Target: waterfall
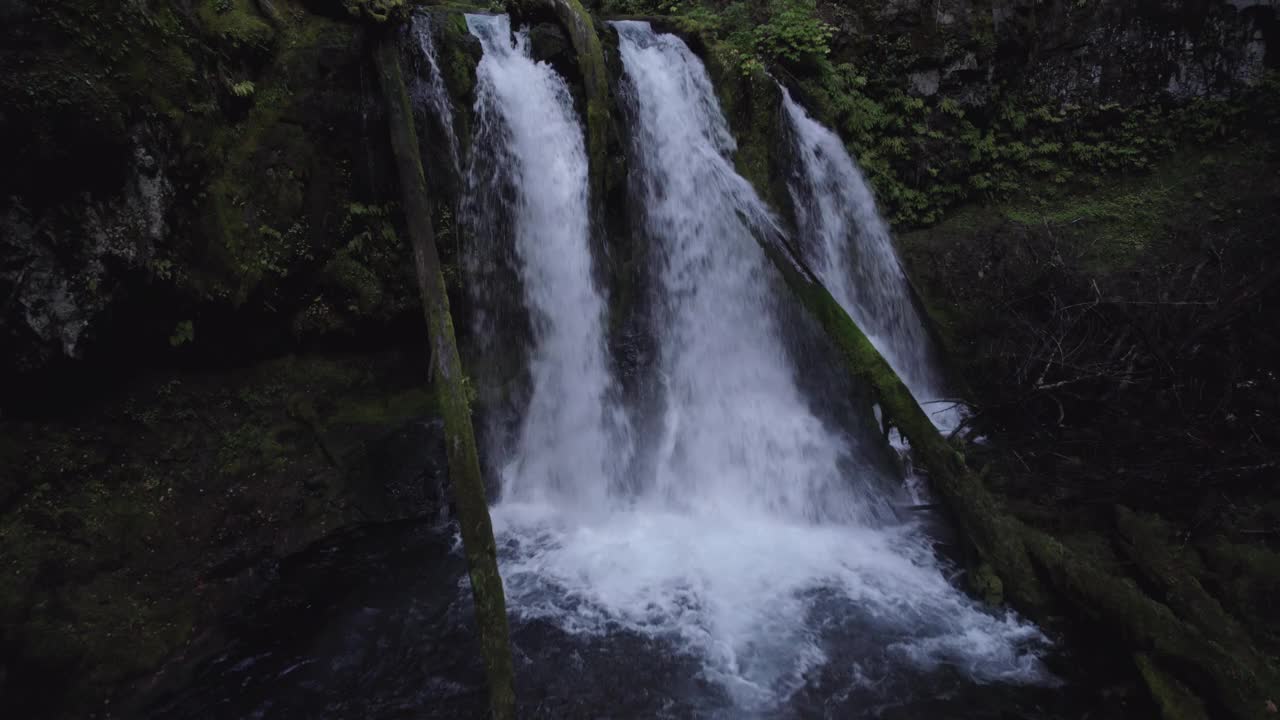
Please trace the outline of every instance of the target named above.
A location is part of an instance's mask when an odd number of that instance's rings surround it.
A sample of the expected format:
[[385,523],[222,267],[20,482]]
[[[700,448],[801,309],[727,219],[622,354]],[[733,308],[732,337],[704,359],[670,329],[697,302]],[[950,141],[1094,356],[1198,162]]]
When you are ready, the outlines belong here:
[[561,80],[546,66],[529,60],[521,33],[512,46],[506,19],[472,17],[468,23],[484,45],[477,110],[482,128],[474,146],[489,145],[513,179],[509,203],[520,277],[533,322],[532,393],[520,441],[503,477],[503,500],[493,509],[507,594],[517,624],[537,621],[604,644],[636,636],[700,663],[705,683],[692,699],[666,689],[678,714],[712,703],[731,716],[776,711],[820,677],[834,677],[844,698],[885,688],[888,681],[956,665],[978,681],[1038,682],[1047,676],[1035,656],[1044,636],[1011,614],[990,615],[953,587],[920,526],[894,519],[887,480],[854,441],[819,418],[797,382],[801,369],[782,338],[780,282],[751,233],[777,231],[774,217],[728,160],[734,145],[702,64],[676,37],[655,34],[646,23],[617,22],[630,115],[632,183],[649,243],[654,339],[659,355],[651,379],[663,397],[654,422],[636,422],[635,461],[624,467],[601,333],[601,298],[591,284],[582,135]]
[[717,106],[707,72],[683,43],[671,35],[655,35],[642,24],[618,24],[623,62],[634,98],[631,156],[639,174],[638,200],[653,247],[657,310],[655,321],[665,393],[665,433],[657,448],[653,495],[671,506],[713,515],[732,511],[796,522],[852,522],[870,525],[889,516],[885,497],[868,482],[872,471],[848,443],[816,418],[798,389],[793,365],[780,339],[769,262],[753,237],[755,231],[776,229],[772,214],[728,160],[735,143]]
[[794,204],[801,245],[805,256],[828,290],[857,323],[941,430],[950,430],[959,424],[962,415],[953,403],[944,402],[948,396],[930,338],[912,300],[909,284],[895,251],[889,229],[879,213],[870,187],[838,136],[812,119],[783,87],[783,103],[795,150],[789,188]]
[[410,83],[409,91],[415,107],[425,107],[440,126],[450,158],[452,170],[456,174],[461,167],[458,142],[456,137],[452,104],[441,73],[433,36],[430,15],[423,12],[415,12],[410,20],[409,33],[419,51],[414,63],[416,71]]
[[605,302],[593,281],[589,234],[587,162],[583,133],[566,82],[547,65],[529,58],[527,32],[512,33],[507,16],[467,15],[468,28],[485,50],[477,71],[476,125],[477,155],[490,152],[490,157],[473,159],[468,172],[469,195],[486,199],[469,216],[507,216],[508,224],[479,223],[482,247],[507,240],[493,235],[510,234],[531,331],[529,360],[530,392],[512,457],[504,459],[501,490],[504,501],[552,503],[563,509],[597,510],[605,505],[608,482],[625,462],[625,423],[613,400],[615,393],[605,354],[604,333]]

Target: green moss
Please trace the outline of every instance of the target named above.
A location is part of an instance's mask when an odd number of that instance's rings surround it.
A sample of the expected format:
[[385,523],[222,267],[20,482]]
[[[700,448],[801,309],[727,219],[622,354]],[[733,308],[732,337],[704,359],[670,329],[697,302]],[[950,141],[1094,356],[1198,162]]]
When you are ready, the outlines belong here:
[[990,606],[998,606],[1003,603],[1004,595],[1003,582],[999,576],[989,564],[982,564],[971,573],[969,581],[970,590]]
[[1165,233],[1165,223],[1175,209],[1183,188],[1176,184],[1166,183],[1162,177],[1157,176],[1122,182],[1096,191],[1074,194],[1060,192],[1006,206],[1003,213],[1009,220],[1017,223],[1058,228],[1069,227],[1072,234],[1088,237],[1086,260],[1095,268],[1109,270],[1122,269],[1134,261]]
[[671,15],[670,23],[682,31],[699,35],[707,47],[719,46],[717,52],[729,73],[748,75],[766,71],[792,88],[818,120],[838,131],[864,169],[887,216],[897,225],[923,226],[938,221],[948,209],[967,200],[1004,200],[1024,197],[1027,187],[1043,183],[1060,189],[1093,182],[1100,177],[1147,173],[1182,144],[1220,145],[1225,138],[1244,137],[1275,122],[1273,112],[1247,109],[1279,107],[1280,83],[1268,75],[1240,96],[1172,105],[1150,102],[1127,105],[1099,102],[1067,103],[1033,83],[950,80],[938,93],[922,98],[907,88],[904,79],[921,68],[965,62],[988,68],[1001,67],[990,20],[981,16],[947,26],[930,22],[907,33],[899,27],[878,28],[884,12],[872,6],[793,0],[718,3],[606,0],[605,8],[627,13]]
[[[119,568],[149,554],[149,545],[176,511],[155,477],[142,467],[105,469],[112,481],[95,478],[79,484],[43,485],[27,495],[17,510],[0,518],[0,537],[7,546],[4,591],[0,593],[0,618],[26,642],[24,661],[51,670],[87,667],[87,675],[78,679],[74,685],[110,686],[156,667],[173,649],[188,638],[194,619],[191,598],[170,598],[166,592],[148,596],[149,586],[141,583],[137,572]],[[68,472],[80,473],[92,465],[92,456],[67,449]],[[62,452],[53,445],[42,448],[41,452]]]
[[338,472],[311,429],[333,427],[341,462],[405,419],[433,411],[432,393],[404,376],[401,361],[380,356],[334,357],[285,357],[250,369],[210,374],[169,374],[130,383],[121,398],[83,408],[71,420],[22,423],[0,418],[0,437],[16,440],[2,458],[24,485],[0,517],[0,574],[0,624],[20,666],[67,680],[66,707],[65,716],[84,717],[121,684],[153,670],[190,639],[194,628],[225,608],[214,569],[233,553],[257,553],[258,542],[284,553],[345,521],[365,518],[349,507],[357,495],[370,490],[346,485],[357,480],[378,486],[385,480]]
[[197,13],[208,32],[221,39],[229,49],[234,51],[247,50],[263,52],[269,49],[274,39],[275,32],[271,25],[259,14],[252,0],[233,0],[229,2],[221,3],[216,0],[197,0]]
[[1280,647],[1280,625],[1276,624],[1280,616],[1276,608],[1275,598],[1280,596],[1280,554],[1262,545],[1237,542],[1233,542],[1223,537],[1214,537],[1199,545],[1208,567],[1204,581],[1231,611],[1243,619],[1257,636],[1255,640],[1272,651],[1274,665],[1276,652]]
[[234,88],[252,81],[253,91],[240,99],[250,105],[242,121],[209,127],[210,141],[204,151],[214,170],[197,213],[202,244],[198,252],[202,261],[194,264],[181,255],[189,251],[179,247],[173,250],[192,275],[177,280],[191,285],[204,296],[241,304],[315,259],[326,249],[314,245],[324,237],[312,231],[304,204],[317,168],[331,160],[315,146],[316,138],[296,120],[309,92],[318,92],[305,86],[316,72],[316,54],[322,45],[351,43],[353,28],[306,13],[292,13],[281,27],[274,58],[263,74],[250,80],[225,81],[225,92],[235,96]]
[[1212,637],[1207,637],[1175,615],[1169,608],[1149,598],[1134,583],[1113,576],[1081,561],[1057,541],[1033,530],[1024,529],[1021,533],[1024,545],[1047,575],[1055,590],[1087,616],[1120,634],[1121,641],[1150,653],[1152,657],[1185,671],[1184,677],[1211,691],[1214,700],[1234,717],[1254,717],[1264,705],[1268,688],[1264,670],[1229,652]]
[[273,473],[279,471],[287,461],[283,448],[277,438],[278,432],[281,428],[263,428],[255,424],[247,424],[241,427],[223,433],[220,439],[219,462],[219,471],[226,475],[240,476],[252,473]]
[[360,397],[338,404],[332,413],[324,421],[327,426],[359,425],[385,427],[393,427],[411,419],[437,413],[436,394],[426,386],[400,392],[390,396],[365,398]]
[[1147,654],[1136,654],[1135,661],[1143,680],[1160,710],[1163,720],[1207,720],[1209,716],[1202,701],[1183,684],[1158,668]]
[[775,82],[761,71],[746,74],[728,72],[726,54],[728,45],[721,43],[713,47],[709,67],[714,78],[719,101],[737,140],[737,150],[734,158],[737,171],[751,183],[763,197],[775,203],[782,198],[771,192],[774,179],[780,175],[772,165],[773,150],[780,136],[778,122],[781,97]]
[[465,102],[473,96],[476,80],[477,58],[470,54],[469,48],[475,48],[475,41],[467,26],[465,14],[458,12],[444,14],[444,22],[440,24],[446,56],[440,59],[441,70],[444,76],[445,83],[458,106],[465,106]]
[[1251,639],[1237,620],[1227,614],[1217,600],[1204,589],[1195,571],[1199,567],[1191,551],[1181,544],[1173,545],[1166,523],[1157,516],[1136,514],[1121,506],[1117,511],[1117,525],[1124,540],[1127,553],[1140,570],[1145,579],[1160,590],[1167,602],[1181,617],[1230,650],[1236,656],[1250,661],[1256,673],[1267,674],[1267,663],[1253,647]]
[[343,6],[351,17],[379,24],[407,21],[411,8],[410,3],[405,0],[341,0]]

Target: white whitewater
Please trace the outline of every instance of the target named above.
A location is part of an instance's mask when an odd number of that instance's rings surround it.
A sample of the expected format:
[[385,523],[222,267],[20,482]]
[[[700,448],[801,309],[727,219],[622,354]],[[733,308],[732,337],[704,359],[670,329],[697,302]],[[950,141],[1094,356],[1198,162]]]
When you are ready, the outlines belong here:
[[606,361],[603,329],[605,304],[592,280],[589,241],[587,161],[583,135],[566,82],[547,65],[529,59],[527,33],[512,35],[508,17],[471,15],[466,19],[471,33],[479,39],[485,51],[477,70],[476,124],[478,137],[501,141],[491,168],[503,174],[515,197],[506,197],[526,308],[531,316],[533,346],[530,361],[531,397],[523,418],[516,451],[503,470],[502,496],[505,501],[552,503],[564,509],[597,509],[606,502],[607,479],[626,463],[618,439],[625,428],[611,402],[612,382]]
[[753,237],[753,231],[777,228],[771,213],[728,160],[736,145],[716,103],[712,85],[700,61],[673,35],[654,35],[645,24],[618,24],[623,62],[635,99],[631,154],[638,176],[638,199],[654,248],[658,311],[655,325],[666,392],[665,434],[657,446],[656,476],[648,499],[663,507],[714,517],[733,514],[805,524],[852,523],[870,524],[890,516],[885,497],[864,480],[871,471],[857,460],[856,450],[819,420],[802,397],[773,312],[772,269]]
[[783,104],[791,129],[796,162],[788,185],[796,210],[800,244],[813,269],[833,296],[859,325],[940,429],[949,430],[957,426],[963,415],[949,397],[935,358],[935,350],[912,299],[908,282],[897,255],[888,226],[879,213],[870,186],[838,136],[812,119],[783,87]]
[[[774,310],[776,277],[750,233],[774,225],[772,215],[728,160],[734,146],[701,62],[674,36],[654,34],[645,23],[617,23],[633,116],[632,172],[651,248],[661,416],[642,437],[627,438],[604,348],[604,300],[592,281],[584,137],[564,83],[547,65],[530,61],[524,34],[512,38],[507,18],[470,16],[467,24],[484,45],[477,93],[477,134],[498,156],[488,167],[508,174],[509,223],[527,309],[534,316],[530,399],[493,514],[509,606],[517,620],[542,620],[603,644],[624,633],[652,638],[700,661],[705,676],[734,703],[727,717],[777,713],[851,637],[869,649],[843,675],[875,681],[898,667],[927,672],[941,665],[958,666],[978,681],[1036,682],[1046,677],[1035,655],[1044,638],[1013,615],[988,615],[950,584],[920,529],[894,520],[888,486],[850,437],[818,419],[796,382],[798,368],[784,345]],[[670,698],[675,716],[693,715],[684,697]]]

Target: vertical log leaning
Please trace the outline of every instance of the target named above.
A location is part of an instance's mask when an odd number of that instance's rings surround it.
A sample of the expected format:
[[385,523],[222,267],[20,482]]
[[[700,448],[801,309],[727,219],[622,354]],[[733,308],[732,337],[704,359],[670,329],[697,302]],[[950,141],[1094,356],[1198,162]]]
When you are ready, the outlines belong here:
[[516,716],[511,652],[503,586],[496,560],[496,548],[468,403],[463,386],[463,373],[431,222],[430,206],[409,102],[394,40],[388,35],[377,40],[376,60],[380,82],[386,100],[393,152],[400,177],[405,215],[413,250],[419,288],[429,330],[433,376],[444,421],[450,477],[469,573],[490,693],[491,715],[496,720],[510,720]]

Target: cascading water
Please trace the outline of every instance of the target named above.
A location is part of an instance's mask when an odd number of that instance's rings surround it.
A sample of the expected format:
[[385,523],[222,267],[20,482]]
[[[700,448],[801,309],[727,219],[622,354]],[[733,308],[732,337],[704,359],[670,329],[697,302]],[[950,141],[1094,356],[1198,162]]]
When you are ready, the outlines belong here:
[[[833,675],[843,697],[944,665],[956,665],[978,681],[1034,682],[1045,677],[1033,649],[1044,637],[1011,615],[990,616],[950,585],[920,528],[895,521],[885,481],[855,442],[817,418],[802,393],[775,316],[775,278],[751,232],[772,229],[772,215],[726,158],[733,145],[703,66],[676,37],[654,33],[645,23],[616,23],[632,105],[632,163],[647,235],[652,238],[658,377],[664,391],[660,422],[637,424],[658,429],[634,440],[638,460],[624,483],[620,465],[600,461],[599,450],[618,452],[603,399],[611,397],[603,360],[583,363],[582,352],[598,355],[599,299],[590,282],[581,131],[562,131],[569,100],[555,74],[508,43],[505,19],[471,19],[471,28],[484,44],[480,112],[500,115],[508,126],[506,151],[521,183],[516,236],[535,241],[519,253],[530,311],[540,316],[533,360],[535,378],[545,374],[545,402],[534,397],[525,420],[526,433],[507,469],[503,498],[494,511],[509,602],[518,621],[547,621],[567,632],[608,643],[641,636],[700,662],[726,713],[781,712],[805,688]],[[679,713],[705,698],[672,698]]]
[[[562,510],[600,508],[606,500],[607,480],[625,463],[625,423],[613,404],[613,387],[605,356],[603,323],[605,304],[593,281],[589,238],[587,164],[583,135],[566,82],[548,66],[529,59],[527,33],[512,34],[507,16],[468,15],[468,26],[485,51],[477,71],[477,146],[494,157],[472,163],[469,181],[471,193],[506,207],[482,207],[470,212],[508,215],[520,280],[532,330],[530,364],[531,395],[523,416],[516,447],[502,470],[502,498],[511,502],[552,503]],[[485,191],[484,184],[498,183],[509,192]],[[500,232],[504,227],[485,224],[485,232]],[[487,245],[503,241],[499,238],[485,238]]]
[[889,229],[879,213],[870,187],[838,136],[809,117],[783,87],[783,105],[790,127],[795,152],[789,187],[796,211],[800,244],[808,262],[830,292],[867,335],[941,430],[957,427],[962,415],[948,397],[929,336],[913,303],[908,282],[895,251]]
[[454,128],[453,108],[440,69],[429,14],[418,12],[411,17],[410,33],[419,50],[419,55],[414,58],[419,66],[410,85],[410,92],[415,105],[428,108],[442,130],[454,173],[460,170],[459,147]]
[[884,494],[867,481],[873,472],[855,449],[821,422],[808,407],[793,376],[795,371],[779,338],[769,263],[753,238],[753,232],[777,228],[771,213],[727,159],[735,143],[715,103],[712,85],[701,64],[675,36],[656,36],[643,25],[619,24],[622,58],[635,100],[631,155],[638,172],[637,199],[654,246],[658,312],[655,321],[665,393],[665,433],[655,448],[657,473],[650,493],[666,504],[696,513],[722,514],[730,510],[800,523],[856,522],[870,525],[891,516]]
[[[727,161],[733,145],[702,66],[681,42],[638,23],[617,23],[633,141],[629,158],[641,234],[651,252],[645,312],[659,356],[636,371],[663,401],[636,400],[634,443],[618,408],[604,344],[602,293],[592,284],[583,135],[564,83],[548,66],[530,61],[525,34],[512,35],[506,17],[469,17],[468,25],[484,46],[467,172],[468,286],[495,284],[502,301],[479,298],[481,305],[522,319],[481,318],[475,333],[491,337],[479,360],[502,354],[506,367],[521,366],[520,421],[510,444],[496,448],[503,493],[493,515],[510,612],[521,717],[803,717],[1081,717],[1052,711],[1052,691],[1014,686],[1050,680],[1035,657],[1045,638],[1010,614],[990,616],[952,587],[919,526],[898,522],[888,508],[892,482],[833,418],[818,394],[841,394],[803,353],[825,353],[774,293],[780,284],[750,233],[776,231],[770,213]],[[161,718],[282,717],[477,717],[485,713],[486,693],[464,563],[444,528],[395,522],[347,528],[286,559],[260,600],[226,628],[229,640],[185,671],[192,683],[145,714]],[[411,493],[423,456],[413,453],[397,486]],[[425,425],[415,439],[440,437]]]

